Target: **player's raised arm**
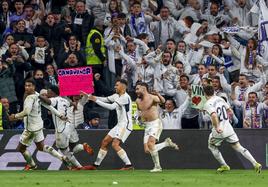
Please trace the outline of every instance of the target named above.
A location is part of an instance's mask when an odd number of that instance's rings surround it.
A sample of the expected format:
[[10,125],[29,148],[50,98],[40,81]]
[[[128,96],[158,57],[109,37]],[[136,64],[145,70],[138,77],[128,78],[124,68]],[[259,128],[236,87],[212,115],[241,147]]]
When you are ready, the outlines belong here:
[[39,99],[42,100],[40,101],[48,105],[51,105],[51,101],[48,97],[43,95],[39,95]]
[[156,97],[153,97],[153,99],[155,103],[164,104],[165,103],[165,99],[162,95],[155,91],[153,91],[150,93]]

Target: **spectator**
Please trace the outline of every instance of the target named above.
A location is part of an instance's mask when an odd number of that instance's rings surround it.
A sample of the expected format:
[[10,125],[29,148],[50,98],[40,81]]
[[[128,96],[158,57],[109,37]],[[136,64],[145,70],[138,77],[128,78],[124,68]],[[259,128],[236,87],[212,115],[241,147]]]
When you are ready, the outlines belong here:
[[58,84],[58,77],[57,72],[54,66],[52,65],[54,64],[47,64],[46,67],[44,78],[50,85],[54,85],[57,86]]
[[84,1],[79,0],[76,2],[75,9],[76,11],[71,15],[72,19],[72,30],[74,35],[76,35],[76,36],[81,43],[82,48],[83,47],[85,46],[88,34],[93,27],[94,25],[94,16],[90,15],[87,11],[85,7],[86,6]]
[[0,94],[2,97],[3,98],[7,98],[11,104],[11,112],[16,112],[17,98],[15,90],[15,85],[13,77],[15,74],[15,66],[12,60],[9,60],[5,62],[0,59]]
[[165,103],[165,108],[164,110],[160,109],[160,117],[163,124],[163,129],[181,129],[181,119],[184,112],[187,108],[189,104],[189,97],[187,97],[183,104],[178,108],[177,109],[176,104],[174,100],[172,99],[167,99]]
[[[59,20],[58,16],[60,16],[59,12],[55,10],[54,13],[52,13],[48,14],[45,20],[46,21],[42,23],[35,28],[33,33],[34,33],[35,36],[41,36],[45,37],[46,41],[52,46],[50,46],[53,50],[53,52],[55,56],[54,58],[57,59],[57,58],[60,48],[63,44],[63,40],[67,38],[69,33],[71,32],[70,28],[68,28],[66,23],[60,20]],[[57,23],[56,21],[54,17],[54,16],[57,17]]]
[[[14,64],[15,68],[15,74],[13,74],[14,80],[15,82],[16,94],[18,98],[21,103],[19,104],[22,106],[23,95],[24,87],[24,82],[25,74],[32,70],[32,67],[30,63],[26,61],[28,60],[27,59],[23,53],[23,50],[16,44],[14,43],[10,45],[8,51],[3,55],[2,56],[3,61],[7,63],[7,64],[11,63]],[[13,102],[14,100],[9,98],[10,102]],[[13,84],[8,84],[11,85]]]
[[24,0],[17,0],[13,1],[15,8],[15,12],[10,16],[9,21],[10,23],[15,22],[16,22],[25,18],[24,9]]
[[250,92],[248,95],[248,101],[237,101],[233,91],[232,98],[233,100],[235,105],[238,106],[242,106],[243,110],[243,128],[262,128],[262,119],[264,110],[268,109],[268,100],[267,100],[262,103],[263,102],[258,102],[258,97],[256,92]]
[[121,3],[120,5],[117,0],[111,0],[108,5],[108,11],[106,11],[106,14],[104,20],[104,26],[109,26],[111,23],[111,18],[113,14],[119,14],[121,11],[121,6],[120,8]]
[[86,64],[85,52],[81,49],[81,43],[77,38],[75,35],[70,35],[66,43],[64,42],[57,59],[58,59],[57,61],[59,68],[62,68],[62,65],[64,62],[68,57],[71,53],[74,53],[77,57],[80,63],[84,65]]
[[62,8],[61,13],[62,18],[67,22],[71,19],[71,15],[75,12],[75,8],[76,0],[67,0],[67,5]]
[[43,89],[47,89],[49,85],[48,86],[48,82],[44,79],[44,72],[40,69],[36,69],[33,74],[33,77],[36,83],[36,92],[38,92],[38,93]]
[[87,63],[85,64],[92,66],[94,75],[96,73],[103,75],[103,66],[107,66],[106,54],[105,41],[104,43],[103,31],[102,27],[99,23],[92,29],[91,30],[89,34],[88,34],[86,46],[86,57]]
[[4,42],[0,49],[0,56],[1,56],[6,53],[6,52],[8,49],[10,44],[14,43],[14,38],[11,34],[7,34],[4,39]]
[[26,24],[24,20],[18,20],[17,24],[16,25],[16,30],[13,34],[14,40],[22,47],[24,47],[27,52],[30,53],[33,48],[34,42],[34,36],[30,33],[28,33],[26,28]]
[[78,126],[78,129],[83,129],[87,130],[92,129],[100,129],[100,115],[97,113],[95,112],[91,112],[88,114],[87,121],[83,123]]
[[53,53],[51,49],[49,48],[48,44],[43,36],[38,36],[36,39],[36,41],[30,56],[31,56],[31,63],[34,69],[40,69],[44,71],[47,64],[51,64],[53,61]]
[[24,22],[25,20],[27,31],[32,34],[33,32],[33,31],[37,25],[37,24],[41,24],[41,20],[43,19],[45,11],[44,8],[44,4],[43,6],[42,0],[39,1],[41,5],[41,9],[40,11],[34,10],[33,5],[25,5],[24,9],[25,17]]
[[12,15],[11,11],[10,10],[10,4],[8,0],[3,0],[1,1],[0,14],[0,33],[3,33],[7,27],[8,28],[10,25],[10,18]]
[[64,62],[65,63],[61,66],[64,68],[71,68],[80,67],[84,65],[85,64],[81,64],[83,63],[79,61],[77,55],[74,53],[70,53],[67,58]]

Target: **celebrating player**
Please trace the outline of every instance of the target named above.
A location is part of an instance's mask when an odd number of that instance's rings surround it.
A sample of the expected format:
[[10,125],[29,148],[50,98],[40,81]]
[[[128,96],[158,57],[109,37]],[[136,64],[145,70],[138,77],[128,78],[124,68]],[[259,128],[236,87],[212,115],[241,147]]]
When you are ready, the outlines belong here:
[[[73,154],[82,150],[88,151],[87,152],[91,155],[93,155],[93,149],[86,143],[82,144],[78,144],[79,139],[78,134],[76,130],[74,125],[67,121],[65,121],[53,114],[52,116],[55,127],[56,141],[56,145],[61,151],[69,160],[72,164],[72,168],[68,168],[71,169],[84,169],[80,163],[77,160]],[[59,96],[59,88],[56,86],[51,86],[48,90],[48,98],[44,96],[39,96],[39,98],[47,104],[52,106],[63,113],[63,116],[67,117],[67,111],[71,104],[68,100],[64,98]]]
[[116,81],[115,87],[116,93],[110,96],[106,97],[97,97],[90,95],[88,99],[95,102],[99,105],[109,110],[113,110],[116,109],[117,117],[118,122],[114,128],[109,131],[109,132],[102,141],[100,149],[98,153],[97,158],[94,164],[95,168],[99,166],[106,155],[108,151],[108,146],[111,142],[113,148],[125,164],[125,166],[120,170],[127,170],[134,169],[124,149],[120,147],[121,140],[124,143],[130,134],[132,130],[132,116],[131,100],[130,96],[126,92],[127,85],[127,81],[123,79],[120,79]]
[[262,167],[253,157],[249,151],[240,145],[239,140],[234,130],[229,121],[229,117],[233,115],[232,111],[229,105],[220,97],[214,95],[214,90],[212,86],[208,85],[204,87],[204,93],[207,99],[207,101],[204,106],[204,110],[207,111],[211,118],[212,124],[213,126],[212,131],[209,136],[208,147],[217,161],[221,164],[221,167],[216,170],[219,172],[229,171],[230,167],[227,165],[218,148],[224,140],[231,144],[233,149],[242,154],[242,156],[250,161],[254,167],[257,173],[260,173]]
[[144,124],[147,126],[145,126],[144,143],[144,147],[145,153],[150,153],[153,161],[154,163],[154,168],[149,172],[161,172],[162,170],[159,159],[158,151],[159,151],[165,147],[173,147],[174,149],[178,149],[178,147],[175,143],[174,144],[170,138],[165,139],[165,141],[161,143],[157,144],[156,145],[156,141],[158,141],[161,134],[162,130],[163,129],[161,120],[159,119],[158,108],[157,108],[159,103],[164,103],[165,99],[158,93],[154,95],[149,93],[148,90],[148,86],[146,83],[140,82],[136,84],[136,89],[137,99],[136,101],[139,112],[139,116]]
[[54,114],[63,120],[66,120],[56,109],[40,102],[39,95],[35,90],[36,82],[32,79],[27,79],[25,82],[25,90],[26,98],[24,102],[24,107],[22,112],[15,114],[11,114],[11,119],[17,119],[24,118],[25,128],[20,138],[20,141],[17,148],[22,154],[27,163],[24,170],[32,170],[38,168],[32,157],[30,152],[26,148],[31,145],[32,141],[34,141],[39,151],[44,151],[61,160],[67,165],[67,158],[59,153],[52,147],[44,144],[43,125],[43,121],[41,117],[41,104],[48,109]]

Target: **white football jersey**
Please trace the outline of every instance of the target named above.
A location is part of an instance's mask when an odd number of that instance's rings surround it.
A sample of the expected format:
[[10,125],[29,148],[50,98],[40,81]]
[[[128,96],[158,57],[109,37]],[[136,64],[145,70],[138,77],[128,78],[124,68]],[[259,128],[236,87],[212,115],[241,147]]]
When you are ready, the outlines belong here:
[[29,111],[28,116],[27,114],[24,118],[25,129],[26,129],[29,131],[37,131],[42,129],[43,127],[43,121],[41,117],[41,104],[38,93],[36,93],[27,96],[24,102],[24,109],[22,110],[26,110]]
[[217,96],[213,96],[208,100],[207,101],[204,106],[204,110],[207,111],[210,116],[212,115],[210,114],[216,113],[218,117],[219,123],[219,127],[224,131],[220,134],[218,134],[213,126],[212,130],[213,136],[220,137],[222,138],[227,137],[235,133],[229,121],[229,117],[227,111],[230,107],[222,98]]
[[116,111],[117,115],[117,119],[118,121],[117,125],[121,127],[125,127],[129,130],[131,130],[133,129],[132,124],[132,102],[130,96],[126,93],[120,96],[118,94],[114,94],[106,98],[111,102],[114,103],[114,102],[117,103]]
[[[67,116],[67,111],[69,106],[70,108],[70,102],[66,99],[62,97],[58,96],[56,97],[50,98],[51,102],[51,106],[52,106],[60,112],[62,116]],[[61,120],[61,119],[54,114],[52,114],[53,121],[55,126],[55,130],[60,133],[61,132],[63,131],[66,125],[66,121]]]

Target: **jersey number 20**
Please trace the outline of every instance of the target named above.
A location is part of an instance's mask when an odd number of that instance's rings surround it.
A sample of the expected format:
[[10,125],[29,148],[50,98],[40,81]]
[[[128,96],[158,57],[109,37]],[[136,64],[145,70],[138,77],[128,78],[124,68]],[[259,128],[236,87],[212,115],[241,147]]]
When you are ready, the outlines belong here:
[[219,120],[221,121],[226,120],[228,120],[228,116],[227,111],[225,106],[221,106],[223,107],[218,107],[217,110],[217,115],[219,116]]

